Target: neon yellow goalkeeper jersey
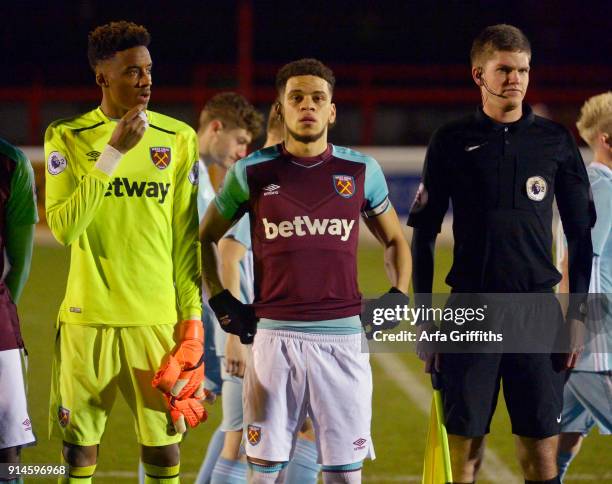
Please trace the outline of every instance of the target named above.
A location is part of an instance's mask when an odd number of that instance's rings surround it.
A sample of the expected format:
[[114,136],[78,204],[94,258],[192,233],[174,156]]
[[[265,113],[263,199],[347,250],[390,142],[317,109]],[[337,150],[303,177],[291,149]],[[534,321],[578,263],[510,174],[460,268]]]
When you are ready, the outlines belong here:
[[66,292],[59,314],[60,321],[68,323],[125,326],[173,323],[179,318],[201,315],[200,276],[197,204],[197,168],[198,152],[195,132],[185,123],[151,111],[146,112],[149,124],[142,140],[122,158],[111,176],[95,167],[95,162],[109,140],[117,122],[110,119],[99,108],[80,116],[51,123],[45,134],[46,178],[46,216],[51,231],[60,242],[71,247],[71,260]]

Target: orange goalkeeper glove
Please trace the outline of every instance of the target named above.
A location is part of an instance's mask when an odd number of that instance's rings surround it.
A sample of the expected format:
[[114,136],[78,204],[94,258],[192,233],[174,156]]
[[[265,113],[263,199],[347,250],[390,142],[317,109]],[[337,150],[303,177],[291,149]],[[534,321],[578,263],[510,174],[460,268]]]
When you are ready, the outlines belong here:
[[202,404],[204,401],[197,398],[191,398],[179,399],[166,394],[166,397],[171,417],[175,431],[182,434],[186,432],[187,426],[194,429],[198,424],[207,420],[207,412]]
[[203,352],[204,344],[204,331],[202,321],[198,320],[186,320],[181,322],[179,330],[180,342],[178,346],[158,370],[152,382],[153,386],[172,397],[183,399],[194,396],[199,399],[204,396],[203,386],[204,376]]

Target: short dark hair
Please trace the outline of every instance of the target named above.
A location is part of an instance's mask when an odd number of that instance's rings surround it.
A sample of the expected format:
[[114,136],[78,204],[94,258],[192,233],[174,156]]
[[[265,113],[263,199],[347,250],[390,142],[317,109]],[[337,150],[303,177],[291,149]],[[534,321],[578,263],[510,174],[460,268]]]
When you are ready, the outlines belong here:
[[525,35],[521,30],[514,26],[506,24],[499,24],[487,27],[477,36],[473,42],[470,55],[472,66],[482,66],[495,51],[520,52],[525,52],[531,58],[531,47],[529,41]]
[[90,65],[94,70],[99,62],[113,57],[116,53],[133,47],[141,46],[148,47],[150,40],[150,34],[144,26],[136,24],[132,22],[122,20],[109,23],[98,27],[88,34],[88,57]]
[[257,109],[242,96],[233,92],[225,92],[213,96],[205,105],[200,115],[199,124],[199,130],[204,129],[212,120],[216,119],[222,122],[227,129],[241,128],[246,129],[255,139],[259,136],[262,130],[264,117]]
[[318,60],[313,58],[305,58],[288,63],[278,71],[276,78],[276,88],[279,94],[283,92],[289,78],[297,76],[310,75],[322,78],[328,83],[330,89],[330,93],[332,93],[335,85],[335,78],[331,69]]

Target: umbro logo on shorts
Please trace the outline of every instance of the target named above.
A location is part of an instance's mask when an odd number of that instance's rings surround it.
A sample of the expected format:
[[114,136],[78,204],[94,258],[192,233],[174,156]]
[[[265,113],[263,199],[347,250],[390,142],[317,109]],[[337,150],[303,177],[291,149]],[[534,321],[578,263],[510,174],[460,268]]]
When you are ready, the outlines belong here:
[[263,188],[264,194],[264,196],[274,195],[278,195],[278,191],[280,188],[280,186],[275,184],[270,184]]
[[367,442],[367,440],[362,438],[360,438],[353,442],[353,443],[356,447],[355,446],[354,450],[360,450],[364,449],[365,445]]
[[260,443],[261,439],[261,427],[249,424],[247,428],[247,440],[249,444],[254,446]]
[[29,418],[26,418],[22,423],[23,426],[25,431],[31,431],[32,429],[31,422]]

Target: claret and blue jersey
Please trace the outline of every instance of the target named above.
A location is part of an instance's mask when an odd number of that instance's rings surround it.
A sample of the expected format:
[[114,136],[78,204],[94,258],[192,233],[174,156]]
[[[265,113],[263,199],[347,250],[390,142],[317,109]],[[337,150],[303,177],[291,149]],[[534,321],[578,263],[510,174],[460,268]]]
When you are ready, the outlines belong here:
[[250,212],[252,243],[255,266],[255,307],[258,317],[274,320],[295,321],[327,321],[353,317],[360,313],[361,297],[357,282],[357,248],[360,216],[373,217],[381,214],[389,209],[388,190],[382,170],[374,159],[352,150],[330,144],[325,152],[313,158],[296,158],[279,145],[258,151],[235,164],[228,173],[223,190],[214,201],[221,214],[228,219],[237,219],[245,212]]

